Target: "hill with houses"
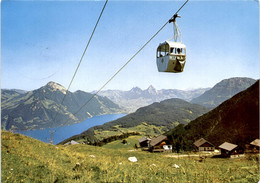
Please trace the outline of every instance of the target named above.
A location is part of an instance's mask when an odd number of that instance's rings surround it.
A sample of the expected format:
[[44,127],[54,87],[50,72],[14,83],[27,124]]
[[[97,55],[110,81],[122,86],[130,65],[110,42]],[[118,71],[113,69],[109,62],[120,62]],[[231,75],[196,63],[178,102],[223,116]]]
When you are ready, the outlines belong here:
[[[205,182],[206,179],[209,182],[226,182],[227,179],[233,182],[256,182],[260,179],[259,170],[259,162],[250,157],[236,160],[224,159],[208,158],[201,163],[198,155],[197,157],[190,156],[179,158],[176,154],[170,153],[149,153],[134,149],[131,143],[130,146],[122,144],[120,139],[120,147],[112,143],[106,145],[102,147],[97,147],[83,144],[67,145],[55,145],[47,144],[26,136],[9,132],[1,131],[1,180],[5,182],[76,182],[138,182],[142,181],[149,182]],[[132,136],[126,140],[130,143],[137,140]],[[133,159],[137,160],[137,162],[129,161]]]

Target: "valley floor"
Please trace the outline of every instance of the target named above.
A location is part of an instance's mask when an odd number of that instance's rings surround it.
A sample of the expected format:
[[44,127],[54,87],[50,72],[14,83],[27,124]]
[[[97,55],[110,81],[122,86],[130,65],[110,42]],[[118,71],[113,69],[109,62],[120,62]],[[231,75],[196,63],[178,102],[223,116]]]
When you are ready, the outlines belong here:
[[[176,183],[196,182],[200,183],[207,182],[258,182],[260,178],[259,173],[259,155],[252,156],[236,159],[217,159],[208,157],[202,160],[198,157],[191,156],[179,158],[169,157],[172,153],[167,154],[163,153],[151,153],[134,149],[129,139],[129,147],[116,149],[111,146],[98,147],[79,144],[80,145],[58,146],[50,145],[25,136],[8,132],[1,132],[2,145],[1,160],[2,173],[1,177],[3,182],[7,183],[22,182],[88,182],[147,182],[151,183],[166,182],[178,182]],[[128,157],[136,157],[138,162],[129,162]],[[118,147],[120,145],[114,144]]]

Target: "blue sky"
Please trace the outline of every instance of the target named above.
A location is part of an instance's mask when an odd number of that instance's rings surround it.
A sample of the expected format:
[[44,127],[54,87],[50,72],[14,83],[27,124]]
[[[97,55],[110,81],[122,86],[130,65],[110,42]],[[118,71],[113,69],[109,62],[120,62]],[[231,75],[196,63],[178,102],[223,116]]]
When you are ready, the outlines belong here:
[[[159,89],[187,89],[203,87],[211,87],[223,79],[234,77],[242,77],[259,78],[259,2],[255,1],[191,1],[178,13],[182,16],[177,21],[182,33],[182,41],[187,47],[187,62],[183,73],[176,74],[168,73],[158,73],[156,63],[156,49],[159,43],[173,37],[173,25],[169,24],[147,45],[143,51],[139,54],[107,85],[105,89],[112,89],[129,90],[133,87],[137,86],[145,90],[150,84]],[[53,80],[67,88],[97,20],[105,1],[2,1],[1,6],[1,87],[28,90],[36,89]],[[176,11],[184,1],[109,1],[74,81],[71,87],[71,91],[81,90],[86,91],[97,90],[143,46],[164,24]]]

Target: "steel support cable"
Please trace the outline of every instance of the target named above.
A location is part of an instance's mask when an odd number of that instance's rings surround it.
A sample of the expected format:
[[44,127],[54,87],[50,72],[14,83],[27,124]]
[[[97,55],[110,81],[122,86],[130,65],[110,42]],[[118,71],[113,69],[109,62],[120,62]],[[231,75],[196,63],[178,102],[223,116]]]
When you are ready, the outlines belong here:
[[62,100],[62,101],[59,106],[55,116],[54,118],[54,122],[55,122],[58,114],[58,112],[60,109],[60,108],[64,101],[73,82],[80,66],[82,62],[83,58],[84,57],[87,50],[94,34],[98,24],[100,20],[105,8],[107,4],[108,0],[106,0],[106,1],[101,12],[97,21],[91,35],[87,44],[82,55],[77,67],[72,78],[68,87]]
[[[170,22],[168,20],[152,37],[132,56],[116,73],[96,92],[96,93],[92,95],[92,97],[88,100],[87,100],[85,104],[80,107],[79,110],[72,114],[75,115],[83,109],[83,107],[85,107],[99,92],[112,80],[113,80],[116,75],[125,67],[132,61],[134,57],[140,53],[144,48],[145,47],[150,43],[153,38],[157,36],[162,29]],[[189,0],[186,0],[186,1],[177,11],[174,15],[178,13],[186,4]],[[70,120],[65,121],[67,122]],[[171,18],[172,19],[174,16]]]
[[179,8],[175,14],[176,14],[186,5],[189,0],[185,0],[187,1]]

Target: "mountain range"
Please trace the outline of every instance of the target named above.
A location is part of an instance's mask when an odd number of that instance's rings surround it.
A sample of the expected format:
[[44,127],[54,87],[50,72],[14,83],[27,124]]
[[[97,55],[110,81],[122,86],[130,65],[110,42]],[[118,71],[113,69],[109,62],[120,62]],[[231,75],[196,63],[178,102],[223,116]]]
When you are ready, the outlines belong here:
[[226,100],[230,98],[236,94],[246,89],[256,82],[256,80],[250,78],[240,77],[234,77],[236,78],[225,79],[216,84],[215,86],[201,95],[191,100],[191,103],[196,103],[205,106],[205,107],[214,108]]
[[217,147],[223,143],[228,142],[239,145],[244,146],[259,137],[259,79],[257,82],[247,89],[237,94],[230,99],[224,102],[220,105],[211,111],[203,115],[192,121],[187,125],[180,125],[165,134],[173,140],[175,147],[178,143],[181,149],[187,150],[192,148],[192,144],[198,139],[203,138],[207,140],[213,144]]
[[[175,127],[180,124],[187,125],[190,121],[194,120],[203,114],[207,113],[210,109],[198,104],[193,104],[186,101],[179,99],[175,98],[173,99],[168,99],[161,102],[156,102],[148,106],[139,108],[136,112],[130,114],[117,120],[106,123],[103,125],[93,127],[87,130],[78,136],[75,136],[75,139],[81,138],[90,139],[101,139],[106,137],[110,135],[117,135],[128,132],[134,131],[139,132],[143,132],[144,135],[157,135],[165,132]],[[244,78],[231,78],[227,80],[224,80],[216,84],[213,88],[207,91],[213,96],[215,95],[217,96],[209,98],[214,101],[218,102],[221,100],[218,100],[221,93],[218,93],[219,89],[225,84],[223,90],[222,100],[225,96],[226,98],[230,97],[231,93],[238,93],[241,88],[246,88],[252,84],[252,79]],[[137,91],[142,92],[138,88]],[[230,111],[225,109],[222,111]],[[206,119],[203,123],[207,123]],[[229,94],[228,96],[223,95],[225,94]]]
[[82,91],[70,92],[68,91],[67,95],[62,105],[60,105],[66,93],[66,89],[62,86],[54,82],[49,82],[48,84],[38,89],[28,92],[13,90],[9,90],[3,89],[1,95],[1,105],[2,111],[1,119],[2,123],[1,124],[2,129],[10,130],[28,130],[61,126],[80,122],[90,117],[98,115],[107,114],[122,113],[125,111],[106,97],[96,96],[90,101],[88,105],[83,107],[78,113],[78,110],[94,95]]
[[[175,98],[179,98],[188,101],[192,100],[192,99],[197,97],[204,93],[206,91],[210,89],[211,88],[201,88],[192,90],[188,90],[168,89],[156,90],[151,84],[147,89],[143,90],[142,89],[138,87],[134,87],[130,90],[128,91],[114,90],[105,90],[98,93],[98,95],[102,96],[107,97],[115,103],[126,109],[129,113],[134,112],[141,107],[147,106],[155,102],[159,102],[168,99]],[[95,91],[91,92],[95,94]]]
[[[167,89],[157,90],[151,85],[147,89],[143,90],[139,87],[135,87],[128,91],[114,90],[107,90],[99,92],[98,95],[107,97],[115,103],[124,108],[130,113],[135,112],[138,108],[142,107],[147,106],[155,102],[159,102],[167,99],[176,98],[182,99],[189,102],[199,104],[212,109],[231,97],[240,92],[244,90],[257,81],[251,78],[239,77],[235,77],[233,78],[225,79],[216,84],[213,88],[202,88],[190,90]],[[95,94],[95,91],[91,92]]]
[[[99,93],[105,97],[96,96],[84,107],[78,113],[77,111],[84,103],[94,95],[83,91],[69,92],[68,93],[65,100],[61,106],[60,104],[65,94],[66,90],[64,87],[54,82],[50,82],[46,85],[38,89],[31,91],[27,91],[15,89],[10,90],[2,89],[1,100],[2,115],[1,118],[2,122],[1,125],[2,129],[25,130],[55,127],[80,122],[86,119],[86,118],[98,115],[116,113],[125,113],[130,111],[134,111],[142,106],[146,106],[158,101],[159,102],[169,98],[179,97],[192,102],[212,108],[220,104],[222,101],[231,97],[235,94],[251,85],[255,80],[248,78],[231,78],[218,83],[212,88],[191,90],[187,91],[177,90],[172,89],[166,90],[157,90],[151,86],[145,90],[135,87],[129,91],[112,90],[102,91]],[[121,108],[124,106],[127,110]]]

